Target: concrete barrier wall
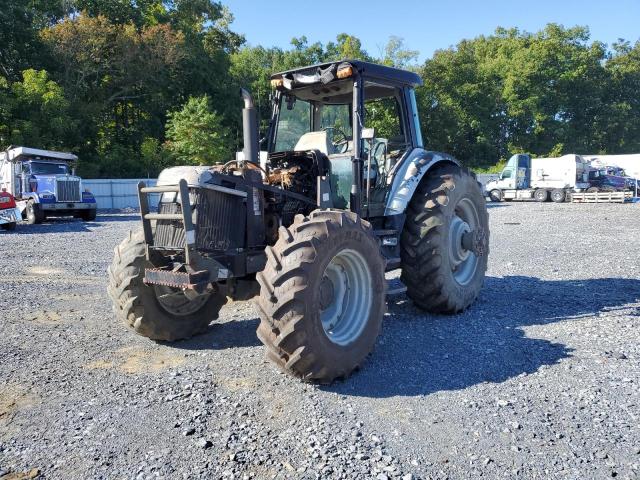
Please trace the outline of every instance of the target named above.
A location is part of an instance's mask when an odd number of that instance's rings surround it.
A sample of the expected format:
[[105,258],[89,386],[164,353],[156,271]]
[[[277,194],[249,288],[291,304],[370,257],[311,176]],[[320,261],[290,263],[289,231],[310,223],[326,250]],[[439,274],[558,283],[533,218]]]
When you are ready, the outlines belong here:
[[[137,186],[138,182],[143,181],[149,186],[156,186],[157,179],[83,179],[83,187],[91,191],[96,198],[98,209],[102,210],[109,209],[127,209],[131,208],[135,209],[139,209],[137,190]],[[159,198],[159,194],[151,194],[149,197],[150,208],[156,208]]]

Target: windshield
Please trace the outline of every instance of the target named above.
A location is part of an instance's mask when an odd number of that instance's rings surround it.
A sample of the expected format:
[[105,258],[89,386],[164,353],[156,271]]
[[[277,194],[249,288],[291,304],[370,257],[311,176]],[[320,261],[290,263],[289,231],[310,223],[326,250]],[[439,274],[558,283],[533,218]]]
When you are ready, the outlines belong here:
[[350,104],[326,104],[318,101],[312,102],[301,99],[291,95],[282,95],[280,110],[276,127],[275,140],[273,151],[318,150],[327,155],[339,154],[345,153],[351,146],[352,133],[351,110]]
[[283,96],[276,130],[275,151],[292,151],[302,136],[311,131],[311,104],[303,100],[297,99],[293,96]]
[[68,166],[63,163],[37,162],[30,162],[31,173],[44,175],[51,174],[69,174]]

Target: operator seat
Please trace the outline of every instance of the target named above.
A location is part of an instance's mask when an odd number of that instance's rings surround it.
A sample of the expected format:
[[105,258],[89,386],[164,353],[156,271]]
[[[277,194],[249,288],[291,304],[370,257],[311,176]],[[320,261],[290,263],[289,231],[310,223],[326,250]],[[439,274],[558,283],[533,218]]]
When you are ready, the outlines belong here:
[[319,131],[315,132],[309,132],[302,135],[296,144],[294,148],[295,151],[300,151],[317,150],[326,155],[329,155],[333,153],[334,148],[327,134],[327,131]]

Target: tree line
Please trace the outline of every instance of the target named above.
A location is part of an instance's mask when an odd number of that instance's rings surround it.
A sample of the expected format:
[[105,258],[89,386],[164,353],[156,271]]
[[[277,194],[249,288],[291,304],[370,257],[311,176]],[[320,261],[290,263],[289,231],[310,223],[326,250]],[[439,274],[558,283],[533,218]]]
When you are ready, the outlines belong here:
[[535,33],[499,28],[491,35],[478,37],[438,51],[422,64],[417,63],[418,52],[407,48],[402,39],[393,36],[376,56],[366,51],[358,38],[343,32],[328,44],[312,43],[305,36],[293,38],[288,48],[247,45],[243,35],[232,30],[233,15],[223,4],[209,0],[0,0],[0,148],[16,145],[71,151],[80,156],[79,173],[87,177],[126,177],[155,176],[163,167],[179,164],[211,164],[229,160],[242,141],[239,86],[250,88],[256,100],[263,126],[269,116],[270,74],[294,67],[345,58],[363,59],[418,71],[425,84],[416,91],[426,148],[449,152],[475,168],[487,168],[515,153],[526,152],[542,157],[568,153],[640,153],[640,43],[621,40],[610,46],[591,40],[587,27],[566,28],[552,23]]

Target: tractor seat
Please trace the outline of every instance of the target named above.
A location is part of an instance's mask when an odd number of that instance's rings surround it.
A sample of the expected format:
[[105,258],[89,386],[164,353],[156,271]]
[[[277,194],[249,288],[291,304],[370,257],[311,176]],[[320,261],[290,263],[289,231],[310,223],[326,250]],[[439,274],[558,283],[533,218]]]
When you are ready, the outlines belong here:
[[317,150],[326,155],[333,153],[333,145],[328,136],[326,131],[318,131],[316,132],[309,132],[302,135],[296,144],[294,148],[295,151],[300,151]]

